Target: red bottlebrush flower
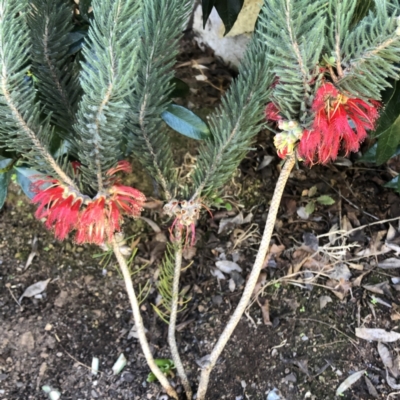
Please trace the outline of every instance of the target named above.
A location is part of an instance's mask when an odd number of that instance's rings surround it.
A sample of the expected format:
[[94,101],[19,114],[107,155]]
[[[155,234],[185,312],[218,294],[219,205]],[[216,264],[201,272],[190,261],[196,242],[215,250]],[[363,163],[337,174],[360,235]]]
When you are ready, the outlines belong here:
[[118,172],[121,171],[126,173],[130,173],[132,172],[132,168],[129,162],[125,160],[122,160],[118,162],[116,166],[112,168],[107,171],[107,175],[110,176],[114,175]]
[[374,129],[375,123],[379,115],[378,111],[380,106],[379,102],[371,100],[371,104],[357,98],[352,99],[340,93],[338,89],[331,83],[326,83],[318,89],[313,103],[312,108],[315,113],[315,118],[312,126],[309,130],[305,131],[300,141],[298,148],[299,155],[309,163],[326,163],[337,158],[341,145],[343,145],[346,155],[350,152],[358,151],[360,144],[367,135],[366,131]]
[[111,197],[110,202],[114,202],[117,206],[130,216],[136,217],[140,215],[144,203],[146,199],[143,193],[136,189],[129,187],[117,184],[115,184],[110,190]]
[[[76,190],[62,185],[58,180],[50,179],[46,180],[38,180],[32,185],[32,189],[36,194],[32,201],[39,205],[35,215],[38,219],[46,218],[45,226],[49,229],[54,229],[55,237],[61,240],[65,239],[69,232],[76,229],[76,235],[75,239],[78,244],[89,243],[100,245],[111,241],[115,232],[120,231],[124,213],[129,216],[136,217],[140,215],[144,203],[146,199],[143,193],[136,189],[118,184],[116,179],[110,179],[112,186],[97,196],[93,200],[76,192]],[[111,176],[120,171],[131,172],[131,165],[126,161],[121,161],[113,168],[108,171],[107,175]],[[50,186],[43,189],[45,184]]]
[[78,226],[76,237],[76,242],[79,244],[86,243],[92,243],[100,245],[104,243],[108,239],[106,230],[108,226],[106,216],[107,215],[105,207],[106,203],[105,197],[103,195],[97,199],[90,202],[84,211],[82,211]]
[[[46,217],[48,213],[48,208],[54,203],[58,201],[63,198],[64,189],[57,180],[52,179],[50,180],[38,180],[31,185],[31,191],[37,194],[32,198],[32,202],[39,205],[39,206],[35,214],[36,219],[40,219]],[[52,185],[48,188],[42,189],[43,185],[50,184]]]
[[279,115],[279,111],[280,112],[278,108],[274,103],[270,102],[271,103],[268,103],[265,109],[265,116],[268,122],[269,121],[275,121],[275,122],[279,121],[283,119],[283,117]]
[[[45,226],[49,229],[54,228],[54,233],[56,238],[62,240],[76,227],[79,219],[79,211],[82,203],[82,199],[77,197],[73,194],[66,195],[66,189],[56,180],[52,180],[46,181],[43,180],[35,182],[32,186],[32,190],[37,193],[32,200],[33,203],[40,204],[35,214],[37,219],[46,218]],[[52,186],[42,190],[41,187],[47,182],[51,182]]]

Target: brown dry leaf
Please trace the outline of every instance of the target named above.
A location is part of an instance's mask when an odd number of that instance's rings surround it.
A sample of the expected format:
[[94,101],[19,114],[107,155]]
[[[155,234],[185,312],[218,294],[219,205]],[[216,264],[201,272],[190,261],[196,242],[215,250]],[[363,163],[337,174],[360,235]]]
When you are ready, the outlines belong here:
[[263,321],[265,325],[270,326],[272,326],[272,324],[270,320],[269,306],[269,302],[266,298],[265,301],[263,305],[259,302],[258,303],[261,309],[263,317]]
[[359,287],[361,284],[363,278],[368,274],[369,274],[370,271],[368,271],[364,273],[359,275],[357,278],[355,278],[352,282],[353,287]]
[[396,229],[390,224],[389,223],[389,227],[386,237],[386,241],[391,241],[395,238],[396,234]]
[[253,296],[254,296],[259,293],[259,292],[266,281],[267,275],[265,272],[261,272],[259,276],[253,292]]
[[363,288],[372,292],[376,294],[380,294],[382,295],[386,294],[390,294],[390,286],[388,281],[386,281],[373,285],[364,285]]
[[269,252],[276,257],[279,257],[284,250],[285,250],[285,246],[284,245],[280,245],[272,244],[270,247]]
[[339,281],[337,281],[333,279],[331,279],[326,282],[326,286],[330,288],[335,295],[341,300],[343,300],[352,287],[352,283],[344,280],[342,277]]
[[391,318],[392,321],[399,321],[400,319],[400,306],[394,303],[392,303],[392,307]]
[[347,232],[351,231],[353,228],[349,220],[345,214],[342,218],[341,225],[341,229]]
[[196,254],[197,252],[197,247],[193,246],[187,246],[183,249],[183,253],[182,254],[184,259],[188,261],[192,260]]
[[291,216],[295,214],[297,209],[297,203],[295,199],[288,199],[286,202],[286,214],[287,216]]
[[360,222],[357,217],[355,212],[353,212],[347,211],[347,216],[353,226],[358,227],[361,225]]
[[361,264],[348,263],[346,264],[350,267],[349,268],[357,270],[362,271],[364,270],[364,266]]

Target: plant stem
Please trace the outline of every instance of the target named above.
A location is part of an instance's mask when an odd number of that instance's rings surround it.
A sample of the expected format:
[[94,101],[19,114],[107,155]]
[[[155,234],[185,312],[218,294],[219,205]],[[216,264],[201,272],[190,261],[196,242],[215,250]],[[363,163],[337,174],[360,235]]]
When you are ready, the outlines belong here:
[[176,341],[175,332],[178,309],[179,293],[179,282],[182,265],[182,241],[180,236],[180,232],[176,229],[175,239],[179,239],[175,246],[175,252],[174,256],[175,260],[175,265],[173,282],[171,306],[168,333],[168,340],[172,358],[185,390],[187,399],[192,400],[192,390],[181,360],[180,357]]
[[197,393],[197,400],[205,400],[210,374],[225,346],[237,325],[247,306],[252,295],[265,259],[268,250],[283,192],[290,173],[295,164],[295,154],[293,153],[286,161],[284,166],[280,173],[278,181],[275,188],[268,215],[263,235],[257,255],[251,272],[240,300],[234,312],[225,328],[214,347],[209,357],[209,363],[201,372],[199,385]]
[[151,353],[148,341],[147,340],[138,302],[133,286],[133,284],[128,266],[124,257],[120,251],[120,249],[115,237],[113,237],[112,246],[123,276],[134,317],[135,323],[140,344],[149,367],[166,391],[169,396],[177,400],[178,400],[178,396],[176,392],[170,384],[168,380],[155,363],[154,359]]

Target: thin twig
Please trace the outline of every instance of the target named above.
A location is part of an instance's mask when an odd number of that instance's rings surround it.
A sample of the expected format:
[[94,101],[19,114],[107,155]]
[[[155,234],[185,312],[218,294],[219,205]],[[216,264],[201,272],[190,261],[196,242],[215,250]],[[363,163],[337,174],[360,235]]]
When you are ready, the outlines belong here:
[[130,301],[140,344],[148,365],[154,374],[166,391],[169,396],[177,400],[178,400],[178,396],[166,377],[161,371],[155,362],[146,337],[145,330],[137,298],[133,287],[133,283],[131,277],[127,263],[121,252],[115,237],[113,237],[112,246],[123,276],[128,296]]
[[333,190],[343,199],[350,204],[350,205],[366,215],[376,220],[379,220],[379,218],[363,210],[359,207],[353,203],[345,197],[337,190],[325,180],[322,177],[321,180],[327,184]]
[[208,385],[210,374],[225,346],[237,325],[247,306],[253,293],[268,250],[283,192],[290,174],[295,164],[295,154],[292,154],[287,160],[280,174],[274,193],[269,211],[268,216],[259,250],[251,272],[239,303],[224,330],[213,349],[209,357],[209,361],[207,366],[205,366],[201,374],[197,395],[197,400],[204,400]]
[[179,282],[182,265],[182,242],[179,230],[175,229],[175,238],[178,240],[175,246],[174,259],[175,257],[175,265],[173,281],[171,304],[171,308],[168,331],[168,341],[171,352],[171,355],[180,378],[185,390],[187,399],[192,400],[192,390],[187,376],[184,369],[179,353],[176,341],[176,338],[175,334],[178,309],[179,295]]

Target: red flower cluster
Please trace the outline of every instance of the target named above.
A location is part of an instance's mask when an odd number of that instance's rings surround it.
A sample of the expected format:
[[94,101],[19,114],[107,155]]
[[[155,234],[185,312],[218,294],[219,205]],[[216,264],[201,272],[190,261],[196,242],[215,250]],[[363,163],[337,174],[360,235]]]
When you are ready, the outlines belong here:
[[[78,244],[87,243],[92,243],[100,245],[111,240],[115,231],[119,231],[124,215],[135,217],[139,216],[146,198],[140,191],[130,187],[120,185],[114,176],[118,171],[131,172],[131,165],[126,161],[120,161],[116,167],[109,170],[107,175],[111,177],[111,187],[103,193],[99,194],[93,199],[83,195],[70,188],[63,185],[57,180],[53,179],[36,181],[32,189],[36,194],[32,201],[39,205],[35,215],[38,219],[46,218],[45,226],[49,229],[54,229],[55,237],[61,240],[65,239],[69,232],[77,230],[75,239]],[[43,186],[51,183],[49,187],[42,189]]]
[[379,114],[380,103],[370,99],[370,104],[358,98],[350,98],[340,93],[338,89],[331,83],[326,83],[317,90],[312,109],[315,113],[315,118],[312,126],[309,130],[305,130],[299,144],[298,149],[299,156],[303,158],[310,164],[317,163],[325,163],[336,159],[342,143],[345,151],[346,155],[350,152],[358,151],[361,142],[366,138],[367,134],[366,130],[373,130]]

